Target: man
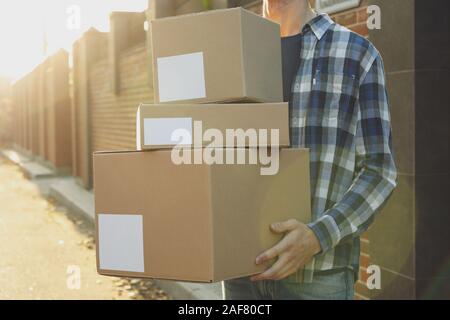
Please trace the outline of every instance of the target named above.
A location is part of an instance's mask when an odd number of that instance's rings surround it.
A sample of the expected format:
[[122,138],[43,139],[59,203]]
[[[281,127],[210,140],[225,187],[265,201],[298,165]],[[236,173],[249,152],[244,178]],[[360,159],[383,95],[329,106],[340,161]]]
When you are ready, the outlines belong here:
[[354,294],[354,283],[358,276],[360,248],[359,236],[369,227],[375,215],[391,194],[396,185],[396,170],[391,147],[391,129],[382,59],[377,51],[368,40],[333,22],[328,15],[315,13],[307,0],[264,0],[264,16],[279,23],[281,27],[283,58],[283,78],[285,90],[285,100],[290,102],[290,118],[291,140],[293,147],[305,147],[310,149],[312,211],[312,222],[306,225],[294,219],[271,225],[271,231],[285,235],[279,243],[256,258],[257,264],[274,258],[276,262],[266,271],[253,277],[226,281],[223,286],[226,299],[352,299]]

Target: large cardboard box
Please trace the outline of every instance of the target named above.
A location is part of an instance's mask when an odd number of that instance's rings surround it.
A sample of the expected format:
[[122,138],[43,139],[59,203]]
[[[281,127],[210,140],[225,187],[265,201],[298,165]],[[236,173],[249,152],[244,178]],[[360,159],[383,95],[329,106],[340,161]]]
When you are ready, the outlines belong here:
[[[281,149],[279,156],[279,171],[277,175],[265,176],[260,174],[261,165],[173,165],[170,150],[122,152],[102,152],[94,154],[94,192],[95,196],[97,263],[98,272],[104,275],[169,279],[190,281],[211,282],[250,275],[263,271],[268,265],[256,266],[254,262],[257,255],[281,239],[280,235],[273,234],[269,229],[270,223],[295,218],[304,222],[310,222],[309,157],[307,149]],[[256,152],[257,148],[249,148],[246,152]]]
[[283,102],[282,87],[281,54],[281,45],[279,25],[241,8],[233,8],[152,20],[151,27],[155,103],[182,102],[196,103],[242,101],[265,102]]
[[136,138],[137,150],[168,148],[172,148],[176,145],[180,145],[196,147],[243,147],[274,146],[289,147],[289,108],[287,103],[249,104],[206,104],[202,105],[182,104],[143,104],[139,106],[137,113]]

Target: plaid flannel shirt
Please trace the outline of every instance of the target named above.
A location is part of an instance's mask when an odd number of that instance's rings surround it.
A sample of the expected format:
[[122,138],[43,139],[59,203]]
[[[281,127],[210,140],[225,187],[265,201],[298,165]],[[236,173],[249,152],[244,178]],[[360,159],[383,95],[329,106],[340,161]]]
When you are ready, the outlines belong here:
[[374,216],[389,197],[396,185],[397,174],[392,152],[390,118],[382,59],[376,49],[367,39],[333,22],[327,14],[321,14],[309,22],[302,31],[300,66],[292,85],[290,104],[290,119],[291,139],[293,147],[304,147],[310,149],[312,211],[312,222],[308,225],[319,239],[322,250],[305,268],[302,281],[309,282],[313,279],[314,270],[328,270],[351,267],[355,272],[357,278],[359,266],[360,246],[359,236],[366,230],[373,220]]

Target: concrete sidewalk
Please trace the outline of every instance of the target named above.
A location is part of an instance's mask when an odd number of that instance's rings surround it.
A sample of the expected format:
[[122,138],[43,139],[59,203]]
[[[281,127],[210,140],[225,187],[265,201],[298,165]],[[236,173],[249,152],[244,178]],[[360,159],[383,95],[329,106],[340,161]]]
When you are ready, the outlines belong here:
[[46,178],[54,177],[55,173],[51,169],[46,167],[34,159],[27,156],[17,151],[10,149],[5,150],[1,150],[1,155],[12,162],[20,166],[25,175],[31,180]]
[[74,300],[82,299],[95,300],[128,299],[167,299],[171,298],[152,281],[148,279],[133,279],[118,277],[108,277],[98,274],[95,267],[96,261],[92,225],[81,219],[74,217],[67,209],[44,196],[35,181],[27,179],[20,168],[0,155],[0,244],[0,300],[10,299],[17,300],[47,300],[51,299]]
[[[0,153],[4,157],[17,164],[24,171],[25,175],[37,185],[43,195],[49,196],[68,209],[67,211],[73,213],[88,222],[93,231],[95,218],[94,197],[92,192],[86,190],[77,183],[74,177],[66,176],[60,176],[56,174],[36,161],[14,150],[1,150]],[[164,280],[154,280],[154,283],[170,295],[173,299],[200,300],[218,300],[222,299],[222,289],[220,283],[206,284],[183,282]]]

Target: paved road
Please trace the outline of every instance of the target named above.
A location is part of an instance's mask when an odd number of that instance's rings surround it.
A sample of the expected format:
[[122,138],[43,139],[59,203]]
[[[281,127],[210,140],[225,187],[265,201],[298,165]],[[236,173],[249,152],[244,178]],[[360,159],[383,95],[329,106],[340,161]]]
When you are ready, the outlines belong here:
[[41,195],[36,185],[24,177],[19,167],[0,157],[0,299],[165,299],[165,293],[155,287],[151,281],[146,281],[106,277],[98,275],[95,268],[95,253],[92,234],[92,226],[67,214],[64,209]]

